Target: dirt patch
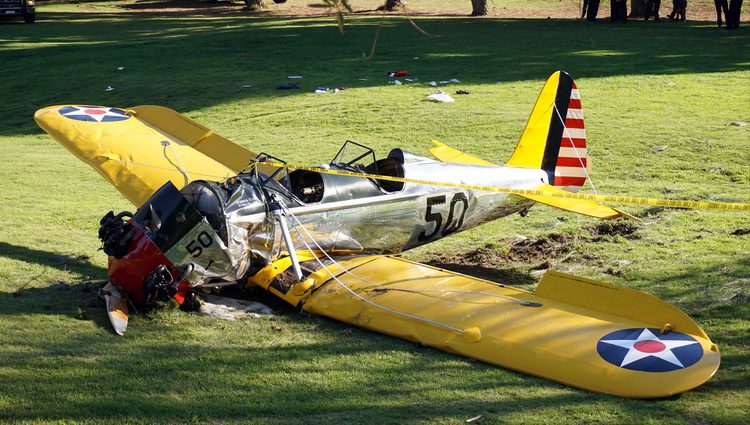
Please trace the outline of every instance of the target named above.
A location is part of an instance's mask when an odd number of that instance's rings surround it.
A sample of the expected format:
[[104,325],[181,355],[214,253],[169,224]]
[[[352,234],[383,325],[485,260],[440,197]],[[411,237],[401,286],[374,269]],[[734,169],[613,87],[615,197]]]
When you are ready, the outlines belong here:
[[507,248],[490,245],[462,254],[434,256],[426,263],[437,267],[506,284],[519,285],[531,285],[536,283],[538,279],[531,272],[537,270],[544,270],[552,268],[552,260],[558,260],[570,255],[573,243],[580,238],[570,233],[559,233],[550,235],[537,239],[516,238],[500,240]]
[[608,237],[619,236],[630,239],[636,239],[639,237],[636,233],[639,227],[638,223],[630,220],[616,220],[612,221],[605,221],[597,224],[588,230],[593,238],[592,241],[597,242],[607,238]]
[[[452,255],[435,255],[426,262],[434,266],[503,283],[518,285],[533,284],[538,280],[534,272],[553,268],[553,263],[564,263],[574,256],[585,259],[595,259],[592,255],[575,249],[576,242],[601,242],[610,241],[614,238],[638,239],[639,223],[627,220],[616,220],[603,222],[588,228],[583,234],[575,234],[568,232],[554,233],[535,239],[518,237],[499,240],[500,244],[491,244],[465,253]],[[618,276],[623,274],[619,267],[611,267],[605,272]]]

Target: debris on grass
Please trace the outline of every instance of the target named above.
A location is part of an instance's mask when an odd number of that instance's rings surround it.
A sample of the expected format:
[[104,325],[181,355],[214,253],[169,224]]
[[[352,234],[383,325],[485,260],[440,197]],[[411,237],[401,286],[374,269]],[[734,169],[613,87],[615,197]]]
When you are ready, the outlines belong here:
[[732,121],[727,124],[727,126],[732,126],[743,127],[748,126],[748,124],[747,122],[737,121]]
[[482,417],[482,415],[477,415],[477,416],[470,418],[466,420],[466,423],[478,422],[481,421]]
[[389,78],[401,77],[405,77],[410,75],[408,71],[409,70],[405,70],[401,70],[393,71],[389,71],[387,74]]
[[273,316],[273,310],[264,304],[258,302],[231,298],[205,293],[199,293],[201,300],[200,312],[205,316],[218,318],[230,321],[234,321],[240,319],[250,319]]
[[446,93],[439,89],[436,89],[435,91],[427,96],[427,100],[435,102],[445,103],[448,102],[454,102],[455,100],[447,93]]
[[655,146],[650,150],[655,153],[664,151],[670,148],[669,147],[668,145],[661,145],[659,146]]
[[736,236],[741,236],[750,234],[750,228],[739,228],[741,229],[737,229],[732,232],[731,231],[731,235]]

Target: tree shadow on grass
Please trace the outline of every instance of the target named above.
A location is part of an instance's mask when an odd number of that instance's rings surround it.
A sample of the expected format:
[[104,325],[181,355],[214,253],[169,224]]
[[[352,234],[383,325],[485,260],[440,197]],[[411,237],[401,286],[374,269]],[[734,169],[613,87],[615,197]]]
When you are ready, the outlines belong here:
[[[0,111],[0,136],[39,133],[31,118],[36,108],[57,103],[82,103],[122,106],[141,104],[163,104],[185,112],[243,99],[264,99],[310,92],[320,84],[358,88],[387,85],[386,71],[405,68],[424,81],[458,78],[466,85],[545,79],[553,70],[567,69],[575,78],[721,72],[750,69],[747,28],[733,33],[718,32],[698,22],[679,26],[648,26],[637,21],[627,27],[556,20],[485,19],[418,17],[419,25],[439,38],[423,36],[402,18],[354,17],[348,20],[345,35],[340,34],[331,18],[271,18],[236,16],[166,18],[104,13],[44,13],[33,27],[18,29],[0,26],[0,37],[7,42],[0,52],[0,60],[8,74],[30,76],[26,78],[0,79],[0,92],[8,93],[7,107]],[[300,90],[292,94],[275,90],[290,75],[304,75]],[[369,52],[377,28],[382,27],[374,59],[362,60],[363,51]],[[253,90],[239,88],[251,81]],[[104,91],[109,84],[115,91]]]
[[[245,341],[222,338],[196,339],[189,330],[171,328],[168,342],[160,334],[164,329],[144,330],[137,340],[79,334],[54,344],[30,344],[24,355],[10,354],[17,368],[5,375],[0,388],[25,387],[25,392],[5,392],[15,401],[0,413],[0,418],[16,420],[83,420],[104,421],[116,419],[131,421],[235,421],[248,419],[289,423],[395,423],[465,419],[479,415],[500,420],[533,409],[559,409],[566,406],[612,403],[628,415],[648,407],[646,403],[579,391],[479,363],[460,359],[409,343],[358,331],[352,334],[338,333],[334,323],[325,334],[326,342],[275,343],[271,341]],[[77,359],[88,356],[98,360],[85,363]],[[361,359],[376,359],[371,363],[361,363]],[[257,338],[270,338],[267,334],[260,333]]]
[[4,242],[0,242],[0,257],[3,257],[15,260],[29,263],[33,263],[63,271],[75,273],[83,278],[83,280],[100,279],[106,279],[106,270],[88,261],[88,256],[76,256],[65,254],[61,254]]

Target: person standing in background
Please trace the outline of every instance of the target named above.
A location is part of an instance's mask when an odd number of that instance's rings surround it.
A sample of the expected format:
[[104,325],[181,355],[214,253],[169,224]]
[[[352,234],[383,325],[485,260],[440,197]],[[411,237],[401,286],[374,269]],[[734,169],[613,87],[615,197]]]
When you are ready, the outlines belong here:
[[587,20],[592,22],[596,21],[596,17],[597,15],[600,3],[600,0],[588,0],[587,3],[588,3],[588,7],[586,11]]
[[725,19],[728,23],[728,5],[727,0],[714,0],[717,16],[717,25],[720,29],[722,25],[722,12]]
[[685,21],[686,17],[687,0],[673,0],[673,8],[672,12],[668,15],[669,19],[673,21],[677,20],[681,21]]
[[627,0],[610,0],[611,12],[611,22],[614,23],[618,22],[627,23]]
[[726,29],[738,29],[740,24],[740,16],[741,12],[742,0],[731,0],[729,3],[728,13],[726,15]]
[[659,12],[661,0],[647,0],[645,8],[645,20],[649,20],[650,17],[653,16],[655,21],[657,22],[661,20],[659,16]]

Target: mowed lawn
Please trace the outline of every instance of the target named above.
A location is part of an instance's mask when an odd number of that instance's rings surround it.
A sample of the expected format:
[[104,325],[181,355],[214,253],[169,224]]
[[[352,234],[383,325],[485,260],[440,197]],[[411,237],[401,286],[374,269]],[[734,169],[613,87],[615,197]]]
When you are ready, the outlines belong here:
[[[694,391],[667,400],[641,401],[590,393],[297,312],[266,298],[279,314],[274,319],[228,322],[170,310],[135,315],[124,338],[113,335],[95,290],[106,278],[106,257],[98,250],[98,220],[106,211],[133,209],[112,187],[38,128],[31,117],[36,109],[53,104],[162,105],[176,109],[246,147],[310,166],[329,161],[347,138],[372,147],[380,157],[396,146],[424,155],[432,138],[492,161],[503,163],[514,147],[545,78],[557,69],[570,71],[583,96],[595,188],[605,194],[750,203],[750,126],[727,125],[750,120],[750,25],[734,32],[716,30],[711,23],[594,25],[573,21],[418,17],[415,22],[434,37],[425,36],[400,17],[347,17],[345,34],[340,35],[332,18],[257,18],[240,11],[216,14],[142,13],[71,6],[41,7],[36,25],[0,21],[0,353],[0,422],[248,423],[462,423],[481,414],[481,423],[747,423],[750,391],[750,214],[616,206],[644,218],[630,235],[596,231],[596,221],[540,206],[527,217],[512,216],[406,254],[410,257],[534,288],[544,256],[523,260],[511,255],[520,236],[539,242],[564,235],[567,243],[548,254],[553,268],[645,291],[679,306],[702,325],[722,352],[722,365],[715,377]],[[426,102],[429,81],[460,79],[446,90],[469,90],[449,105]],[[385,72],[407,68],[419,81],[391,86]],[[279,91],[289,75],[303,75],[298,91]],[[336,94],[312,94],[320,86],[348,88]],[[374,56],[366,61],[374,38],[381,28]]]

